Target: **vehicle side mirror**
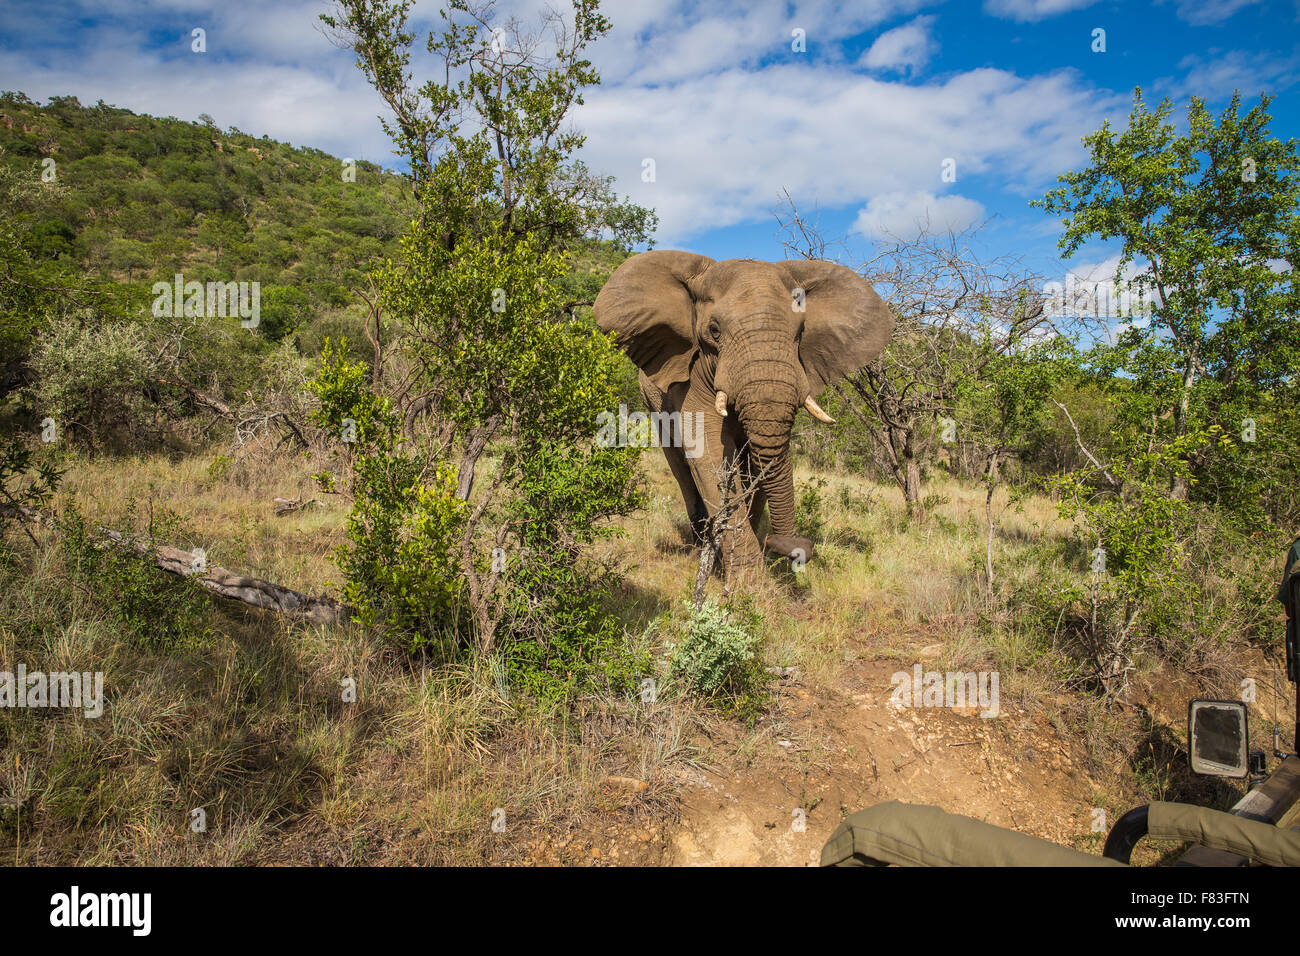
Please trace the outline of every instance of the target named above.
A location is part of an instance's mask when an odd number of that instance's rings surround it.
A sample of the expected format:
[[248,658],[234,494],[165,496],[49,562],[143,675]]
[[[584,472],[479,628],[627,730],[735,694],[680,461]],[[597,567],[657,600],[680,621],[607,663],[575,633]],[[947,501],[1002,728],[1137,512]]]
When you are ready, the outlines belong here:
[[1196,699],[1189,702],[1188,734],[1191,769],[1197,774],[1239,778],[1247,777],[1249,770],[1247,709],[1244,703],[1234,701]]

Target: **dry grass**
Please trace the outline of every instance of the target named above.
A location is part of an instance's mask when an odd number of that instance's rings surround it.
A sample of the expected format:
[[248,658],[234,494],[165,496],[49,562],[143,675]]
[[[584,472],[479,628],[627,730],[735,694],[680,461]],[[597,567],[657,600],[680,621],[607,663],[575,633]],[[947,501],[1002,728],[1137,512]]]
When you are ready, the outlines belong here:
[[[0,660],[56,669],[104,671],[107,706],[103,719],[49,711],[0,710],[0,794],[23,801],[21,814],[0,810],[0,858],[18,864],[451,863],[520,861],[536,851],[542,837],[577,829],[597,809],[646,825],[664,812],[664,767],[681,757],[691,710],[672,701],[646,708],[630,700],[582,701],[576,710],[559,711],[512,696],[489,666],[428,669],[386,644],[382,634],[353,627],[303,628],[220,601],[210,607],[214,639],[198,650],[154,654],[130,645],[88,596],[70,585],[57,548],[47,548],[22,573],[23,586],[0,593]],[[179,546],[207,548],[209,561],[305,590],[327,590],[338,575],[330,551],[341,540],[346,501],[323,495],[321,507],[279,518],[272,515],[271,497],[296,495],[319,465],[297,455],[229,463],[216,456],[186,459],[146,458],[74,462],[56,506],[74,502],[91,520],[120,527],[127,500],[137,500],[137,524],[165,508],[184,514],[193,534]],[[611,774],[648,780],[653,787],[626,804],[604,784]],[[191,833],[192,810],[207,814],[207,833]],[[505,809],[506,830],[496,834],[489,827],[496,808]],[[343,701],[343,680],[355,681],[356,703]]]
[[[924,516],[910,521],[896,488],[865,479],[798,468],[795,479],[801,489],[817,479],[826,482],[820,496],[824,541],[818,544],[818,555],[797,577],[778,565],[753,594],[765,620],[773,664],[800,667],[815,674],[850,656],[886,657],[941,643],[950,664],[963,666],[988,657],[987,635],[980,635],[977,622],[985,607],[983,559],[983,489],[951,481],[937,482],[926,489],[939,500]],[[644,520],[629,523],[627,536],[610,546],[641,588],[677,612],[691,592],[693,565],[687,549],[684,512],[675,483],[660,459],[646,456],[652,504]],[[999,568],[1011,555],[1046,537],[1064,538],[1069,531],[1049,499],[1033,496],[1002,516],[994,560]],[[995,507],[1004,505],[1005,490],[998,492]],[[711,593],[721,593],[721,581],[711,582]]]
[[[488,664],[430,670],[360,628],[302,628],[222,603],[210,609],[216,637],[200,651],[144,654],[124,640],[85,595],[68,586],[56,550],[49,549],[0,598],[0,660],[53,669],[103,670],[110,704],[103,720],[32,711],[0,713],[0,795],[22,799],[23,811],[0,810],[0,859],[15,863],[229,863],[395,864],[572,861],[581,857],[591,832],[614,825],[648,831],[671,817],[675,765],[709,759],[698,729],[709,721],[689,700],[588,699],[561,710],[512,697]],[[798,469],[799,490],[820,482],[822,536],[818,557],[798,576],[776,565],[751,595],[764,620],[768,664],[800,669],[807,683],[823,682],[854,658],[934,659],[939,667],[1002,670],[1002,694],[1032,701],[1069,736],[1118,769],[1140,728],[1135,720],[1063,692],[1051,669],[1036,665],[1032,644],[987,607],[983,574],[983,489],[945,480],[931,485],[924,515],[908,520],[896,489],[857,477]],[[151,507],[184,513],[194,540],[171,543],[207,549],[209,561],[307,591],[332,590],[339,576],[330,551],[342,540],[347,500],[313,492],[310,476],[321,464],[298,454],[251,454],[237,462],[212,454],[175,461],[160,457],[75,462],[63,485],[61,503],[74,500],[87,516],[111,525],[133,497],[143,520]],[[619,607],[631,634],[669,640],[684,621],[695,569],[676,485],[658,454],[644,457],[651,504],[599,550],[628,576]],[[1002,590],[1034,572],[1035,548],[1065,539],[1069,530],[1046,498],[1032,496],[1002,514],[994,553]],[[1162,787],[1160,761],[1149,760],[1150,780],[1114,779],[1111,803]],[[321,504],[284,517],[273,517],[271,499],[303,493]],[[649,782],[640,795],[610,789],[610,774]],[[1235,657],[1207,649],[1205,666],[1234,674]],[[737,751],[761,747],[768,727],[730,744]],[[207,833],[190,832],[191,810],[207,811]],[[350,677],[359,689],[356,703],[343,702],[341,682]],[[503,834],[489,826],[498,807],[506,812]]]
[[[121,513],[124,501],[135,499],[143,516],[148,516],[150,505],[170,508],[184,515],[194,540],[175,543],[179,546],[205,548],[209,562],[311,592],[323,590],[339,577],[330,552],[344,540],[343,523],[350,506],[345,497],[317,492],[310,476],[322,466],[308,456],[286,453],[273,456],[253,452],[239,459],[215,453],[175,460],[159,456],[97,460],[70,469],[61,493],[76,502],[88,517],[108,522]],[[281,517],[274,516],[273,497],[295,498],[301,493],[304,500],[316,497],[318,504]]]

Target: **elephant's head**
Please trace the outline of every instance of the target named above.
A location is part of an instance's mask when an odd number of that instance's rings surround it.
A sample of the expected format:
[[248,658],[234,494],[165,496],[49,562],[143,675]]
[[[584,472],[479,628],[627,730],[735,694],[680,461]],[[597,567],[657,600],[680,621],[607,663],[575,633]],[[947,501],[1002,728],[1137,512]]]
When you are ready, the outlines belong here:
[[720,434],[724,417],[736,415],[755,462],[765,470],[764,488],[770,511],[769,549],[784,551],[778,541],[794,534],[794,494],[789,435],[800,406],[825,423],[834,424],[814,399],[825,387],[873,360],[885,348],[895,324],[892,313],[868,282],[846,267],[823,261],[793,260],[774,263],[751,260],[718,260],[680,251],[649,251],[632,257],[617,268],[595,301],[596,322],[603,330],[615,333],[618,342],[659,391],[689,380],[692,393],[713,399],[708,441]]

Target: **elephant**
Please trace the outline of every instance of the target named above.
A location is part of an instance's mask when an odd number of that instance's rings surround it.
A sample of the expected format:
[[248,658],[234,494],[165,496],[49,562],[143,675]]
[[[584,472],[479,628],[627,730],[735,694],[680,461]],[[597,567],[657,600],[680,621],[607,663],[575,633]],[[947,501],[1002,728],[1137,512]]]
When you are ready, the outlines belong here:
[[[716,260],[684,251],[652,250],[631,256],[616,268],[593,303],[598,328],[610,333],[639,369],[639,387],[651,415],[679,413],[704,433],[693,458],[683,448],[660,442],[699,542],[722,503],[720,480],[728,464],[753,491],[745,520],[728,521],[720,543],[725,575],[762,567],[764,553],[794,558],[813,556],[813,543],[796,535],[791,433],[799,407],[823,423],[835,424],[814,399],[827,386],[873,361],[884,350],[896,325],[893,313],[868,282],[847,267],[821,260],[762,261],[750,259]],[[760,545],[760,522],[766,505],[769,525]]]

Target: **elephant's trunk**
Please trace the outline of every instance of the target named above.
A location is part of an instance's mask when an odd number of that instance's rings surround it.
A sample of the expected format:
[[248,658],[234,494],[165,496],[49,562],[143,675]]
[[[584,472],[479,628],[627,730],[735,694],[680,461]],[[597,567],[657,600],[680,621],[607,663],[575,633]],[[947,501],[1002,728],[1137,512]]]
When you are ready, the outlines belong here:
[[787,538],[794,535],[795,523],[794,493],[790,438],[796,412],[805,397],[801,392],[800,377],[801,370],[790,341],[755,342],[744,363],[745,381],[737,387],[735,399],[738,415],[748,441],[753,464],[762,475],[761,486],[767,499],[770,515],[769,537]]
[[795,509],[792,462],[788,443],[785,448],[773,457],[755,456],[754,464],[762,475],[761,486],[767,498],[770,516],[769,535],[792,536],[795,530]]

